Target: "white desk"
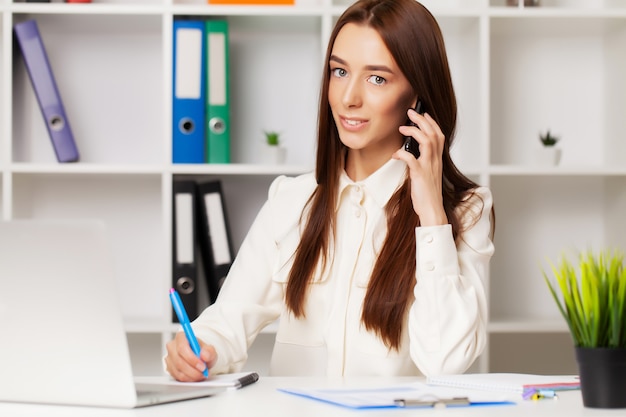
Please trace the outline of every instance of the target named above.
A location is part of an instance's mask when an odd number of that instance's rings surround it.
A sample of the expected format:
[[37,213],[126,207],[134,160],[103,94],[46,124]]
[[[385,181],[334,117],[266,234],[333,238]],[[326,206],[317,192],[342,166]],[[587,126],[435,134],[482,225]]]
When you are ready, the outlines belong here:
[[0,417],[128,417],[132,416],[169,417],[252,417],[256,416],[281,417],[340,417],[345,416],[356,417],[361,416],[372,417],[415,416],[475,416],[486,417],[495,416],[518,417],[608,417],[625,416],[626,410],[611,410],[585,409],[582,404],[580,391],[562,392],[557,400],[527,401],[514,406],[464,407],[449,409],[408,409],[352,410],[283,393],[275,389],[283,387],[376,387],[403,384],[415,379],[407,378],[394,378],[390,379],[374,378],[343,379],[262,377],[257,383],[239,390],[226,392],[207,398],[148,407],[132,410],[97,408],[0,403]]

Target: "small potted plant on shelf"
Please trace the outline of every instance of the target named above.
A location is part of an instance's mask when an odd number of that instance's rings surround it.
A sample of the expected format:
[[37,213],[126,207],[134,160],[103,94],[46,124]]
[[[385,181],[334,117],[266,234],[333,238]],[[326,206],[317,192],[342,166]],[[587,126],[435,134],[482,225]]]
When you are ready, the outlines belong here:
[[286,159],[286,148],[281,146],[280,133],[275,131],[265,131],[266,144],[265,149],[265,162],[272,164],[283,164]]
[[584,407],[595,408],[626,408],[626,269],[624,263],[624,254],[619,250],[610,251],[606,250],[598,253],[587,251],[579,254],[578,263],[571,262],[563,255],[557,265],[552,265],[552,271],[557,283],[553,284],[544,271],[543,276],[556,303],[560,312],[567,322],[574,344],[580,379]]
[[559,164],[561,157],[561,149],[557,145],[560,140],[560,138],[552,134],[549,129],[544,133],[540,133],[539,138],[542,145],[540,150],[539,148],[536,155],[536,162],[541,165],[555,166]]

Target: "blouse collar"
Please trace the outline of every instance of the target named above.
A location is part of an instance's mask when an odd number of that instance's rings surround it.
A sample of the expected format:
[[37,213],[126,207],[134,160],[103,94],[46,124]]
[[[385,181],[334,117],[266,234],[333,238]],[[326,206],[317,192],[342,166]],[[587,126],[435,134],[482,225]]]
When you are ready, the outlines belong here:
[[343,192],[350,186],[359,186],[364,188],[373,199],[379,207],[383,208],[387,203],[393,194],[405,180],[406,166],[405,161],[397,160],[392,158],[372,174],[363,180],[356,182],[349,178],[343,169],[340,177],[335,209],[338,210]]

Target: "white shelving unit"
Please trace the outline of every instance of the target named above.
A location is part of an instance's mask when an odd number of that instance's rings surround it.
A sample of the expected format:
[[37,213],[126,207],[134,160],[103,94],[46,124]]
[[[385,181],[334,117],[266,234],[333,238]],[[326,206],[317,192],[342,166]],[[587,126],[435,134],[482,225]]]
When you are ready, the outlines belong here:
[[[163,346],[173,332],[167,295],[171,277],[171,180],[182,177],[222,179],[235,246],[239,245],[262,203],[271,180],[279,174],[296,175],[313,169],[317,108],[324,51],[332,26],[349,2],[342,0],[297,0],[295,7],[211,6],[199,0],[96,0],[91,4],[0,2],[0,218],[104,218],[110,231],[129,338],[140,374],[159,373]],[[453,155],[463,171],[494,191],[497,218],[496,247],[489,278],[490,320],[488,349],[472,369],[482,371],[528,371],[575,372],[572,343],[541,276],[541,267],[565,250],[618,246],[626,249],[626,223],[621,220],[626,209],[626,118],[622,115],[626,100],[626,0],[542,0],[542,7],[507,7],[505,0],[424,0],[424,4],[435,14],[443,28],[459,104],[458,136]],[[171,161],[172,19],[180,15],[228,17],[230,28],[232,137],[232,165],[172,165]],[[11,41],[13,24],[31,18],[37,19],[81,155],[80,164],[57,164],[22,60]],[[561,137],[562,163],[556,167],[538,167],[533,161],[539,132],[548,129]],[[263,142],[263,130],[282,131],[288,150],[287,165],[263,166],[257,158]],[[271,328],[256,342],[250,367],[265,369],[262,363],[272,346]]]

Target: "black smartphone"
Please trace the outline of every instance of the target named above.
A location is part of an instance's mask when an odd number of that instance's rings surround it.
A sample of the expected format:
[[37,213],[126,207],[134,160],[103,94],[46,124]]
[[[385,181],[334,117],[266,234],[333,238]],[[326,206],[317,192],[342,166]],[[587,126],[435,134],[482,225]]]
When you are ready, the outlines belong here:
[[[412,153],[416,159],[419,158],[420,154],[419,148],[419,144],[414,138],[410,136],[405,137],[404,147],[405,151]],[[418,100],[414,110],[419,114],[423,115],[425,111],[421,100]],[[416,126],[416,124],[409,120],[408,125]]]

